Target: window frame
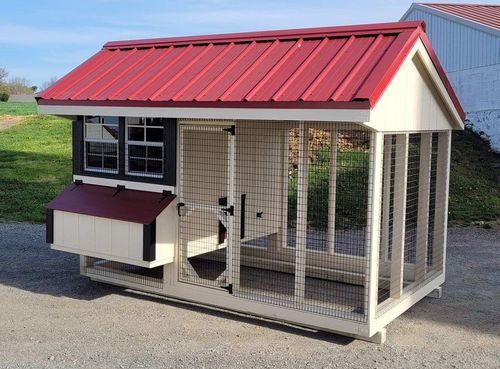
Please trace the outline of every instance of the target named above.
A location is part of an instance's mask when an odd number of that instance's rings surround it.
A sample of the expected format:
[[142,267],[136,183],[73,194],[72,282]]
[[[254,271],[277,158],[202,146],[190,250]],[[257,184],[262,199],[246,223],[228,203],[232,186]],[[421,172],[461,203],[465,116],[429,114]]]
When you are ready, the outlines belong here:
[[126,118],[137,118],[137,117],[113,116],[118,119],[118,172],[114,171],[94,169],[86,169],[85,127],[85,118],[99,115],[78,115],[73,122],[72,137],[73,135],[73,175],[78,175],[116,180],[120,180],[156,184],[175,187],[177,184],[177,136],[178,123],[176,118],[154,117],[159,118],[164,128],[163,133],[163,176],[150,176],[138,175],[134,172],[127,174],[125,169],[126,155]]
[[[160,179],[165,177],[165,131],[165,126],[161,122],[157,125],[147,126],[147,119],[162,119],[160,118],[147,118],[141,117],[137,118],[133,117],[125,117],[125,134],[125,175],[130,176]],[[131,159],[145,160],[145,167],[146,171],[142,172],[138,171],[131,171],[129,168]],[[147,129],[157,129],[162,131],[162,141],[147,141]],[[143,129],[143,141],[129,140],[129,128],[139,128]],[[141,146],[146,148],[146,155],[143,157],[131,157],[130,154],[129,146]],[[152,172],[147,172],[148,162],[151,160],[161,162],[161,173],[156,174]],[[149,147],[161,147],[161,158],[154,158],[152,159],[148,158],[147,149]],[[138,119],[143,124],[131,123],[132,119]]]
[[[84,172],[92,172],[110,174],[119,174],[120,165],[119,142],[120,130],[119,117],[116,124],[105,123],[105,119],[108,116],[83,116],[83,154],[83,168]],[[87,153],[87,143],[112,144],[116,144],[116,155],[105,155],[104,152],[99,155]],[[119,137],[113,140],[103,138],[103,132],[104,126],[111,126],[116,127]],[[99,125],[100,138],[87,138],[87,125]],[[88,155],[99,157],[101,158],[102,166],[101,168],[88,166]],[[116,158],[116,169],[106,168],[104,166],[104,157],[111,157]],[[86,119],[91,117],[94,118],[99,118],[99,123],[88,123]]]

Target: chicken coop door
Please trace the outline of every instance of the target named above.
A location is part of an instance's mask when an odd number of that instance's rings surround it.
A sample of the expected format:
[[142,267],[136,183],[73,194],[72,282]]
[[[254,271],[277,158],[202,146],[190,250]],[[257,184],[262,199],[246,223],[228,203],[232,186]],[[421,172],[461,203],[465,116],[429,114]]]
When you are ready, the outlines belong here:
[[180,200],[178,205],[179,219],[180,257],[179,281],[217,288],[227,288],[231,285],[230,276],[231,247],[233,235],[234,193],[234,155],[235,149],[234,126],[195,125],[188,124],[180,126]]

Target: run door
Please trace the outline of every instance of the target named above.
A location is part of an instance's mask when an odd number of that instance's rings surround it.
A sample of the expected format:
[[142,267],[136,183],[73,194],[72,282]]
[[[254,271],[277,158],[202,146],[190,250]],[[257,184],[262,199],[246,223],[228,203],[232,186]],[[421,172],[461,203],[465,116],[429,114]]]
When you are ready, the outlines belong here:
[[228,288],[231,284],[231,271],[234,207],[234,161],[235,145],[234,126],[194,125],[186,124],[180,126],[180,176],[179,191],[180,199],[178,207],[179,219],[180,258],[179,281],[217,288]]

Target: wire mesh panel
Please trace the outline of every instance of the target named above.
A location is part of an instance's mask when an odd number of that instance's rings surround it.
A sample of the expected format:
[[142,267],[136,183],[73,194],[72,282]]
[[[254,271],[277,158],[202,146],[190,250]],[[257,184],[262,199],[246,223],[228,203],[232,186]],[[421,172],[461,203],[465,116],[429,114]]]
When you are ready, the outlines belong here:
[[[379,279],[378,288],[378,302],[382,303],[387,300],[400,298],[403,293],[411,290],[435,276],[437,272],[442,270],[443,244],[442,240],[438,257],[434,256],[434,239],[443,237],[446,227],[443,218],[446,206],[447,167],[446,160],[448,156],[445,139],[438,139],[448,133],[431,133],[384,135],[383,186],[380,249]],[[437,268],[432,268],[435,259]],[[436,217],[436,212],[442,215]],[[437,148],[442,144],[441,150]]]
[[366,293],[363,285],[366,262],[365,257],[370,133],[353,124],[338,124],[316,123],[300,124],[284,122],[236,122],[236,191],[235,236],[234,293],[240,297],[317,313],[361,321],[365,319],[363,308],[366,300]]
[[229,208],[232,194],[230,177],[232,173],[231,162],[231,133],[228,127],[209,125],[205,126],[193,125],[181,125],[180,130],[180,184],[179,225],[180,257],[179,280],[218,288],[227,284],[227,269],[228,247],[231,229]]
[[163,287],[163,266],[159,266],[154,268],[146,268],[128,264],[92,257],[84,256],[85,260],[84,266],[84,273],[89,276],[104,277],[112,279],[160,289]]

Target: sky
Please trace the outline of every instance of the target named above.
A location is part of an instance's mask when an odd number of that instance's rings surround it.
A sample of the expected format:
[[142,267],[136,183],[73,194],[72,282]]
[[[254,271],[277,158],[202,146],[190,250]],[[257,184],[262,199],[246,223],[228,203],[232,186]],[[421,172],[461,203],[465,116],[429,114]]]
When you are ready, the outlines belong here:
[[[264,0],[185,0],[181,1],[159,0],[53,0],[46,1],[33,0],[2,1],[0,9],[0,67],[6,68],[10,76],[27,78],[30,84],[39,86],[53,77],[61,77],[98,51],[106,41],[115,40],[265,30],[398,21],[413,1],[401,0],[325,0],[280,1]],[[467,3],[484,1],[466,0]]]

